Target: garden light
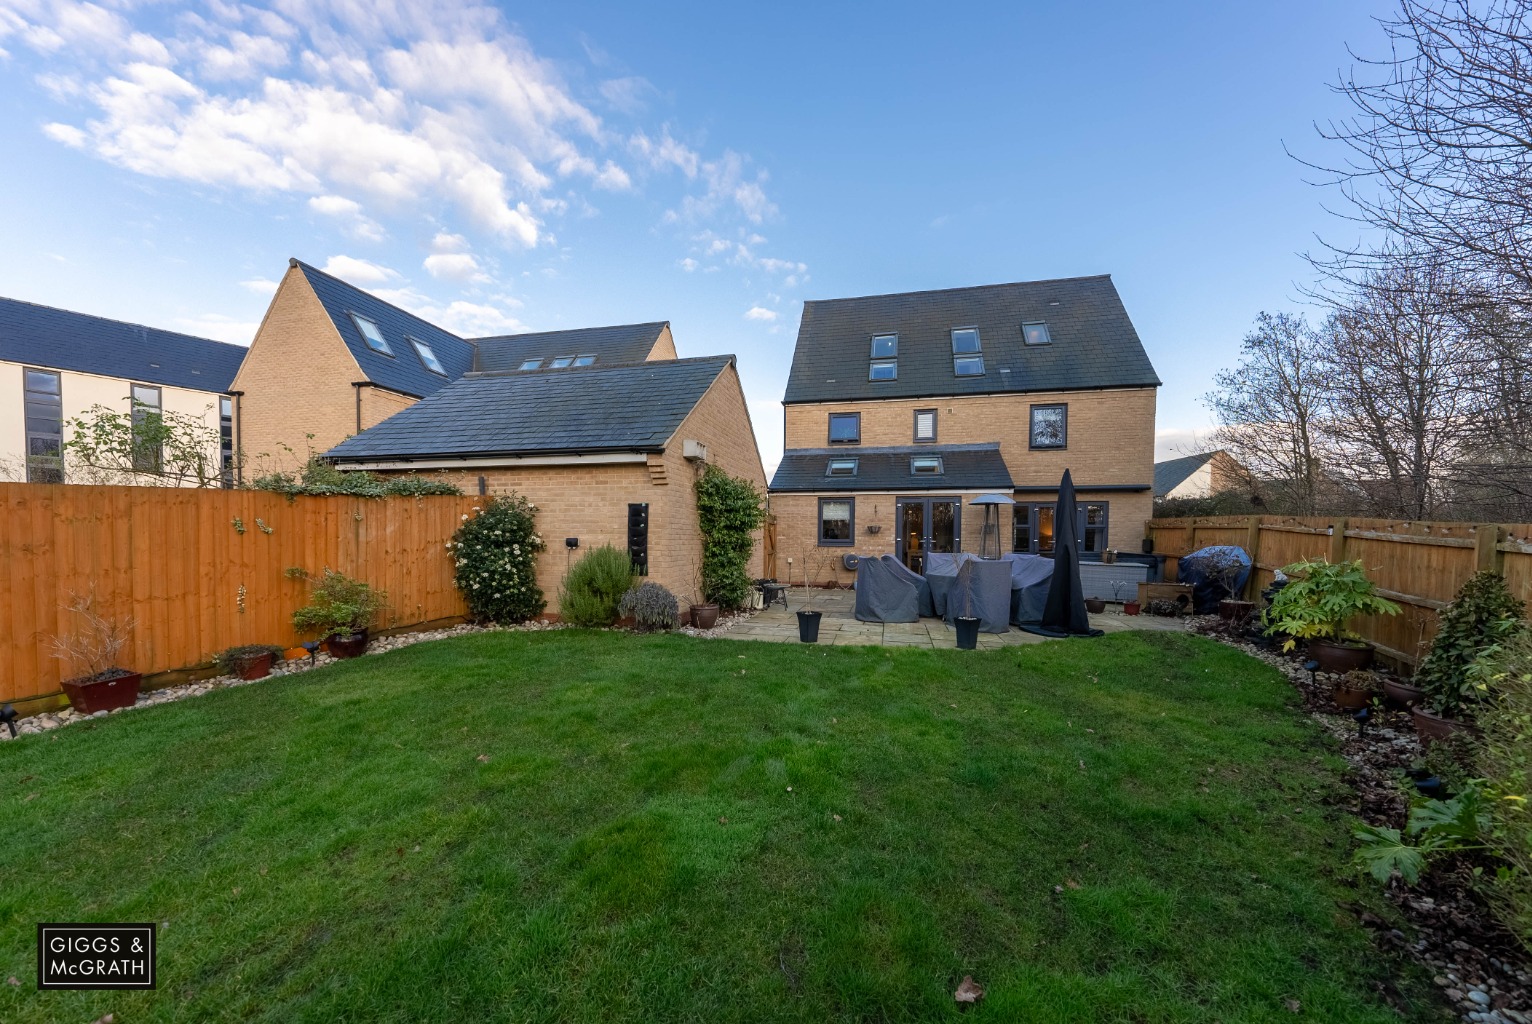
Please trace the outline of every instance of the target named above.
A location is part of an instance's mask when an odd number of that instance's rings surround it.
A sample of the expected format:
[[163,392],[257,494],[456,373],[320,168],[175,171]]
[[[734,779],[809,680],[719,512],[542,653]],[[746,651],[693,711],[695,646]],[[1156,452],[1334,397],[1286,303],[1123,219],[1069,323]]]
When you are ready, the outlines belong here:
[[18,716],[18,714],[12,704],[7,703],[0,710],[0,722],[3,722],[9,731],[11,738],[15,738],[17,734],[15,722]]
[[1364,707],[1352,715],[1358,726],[1358,738],[1365,737],[1365,728],[1370,718],[1370,710]]

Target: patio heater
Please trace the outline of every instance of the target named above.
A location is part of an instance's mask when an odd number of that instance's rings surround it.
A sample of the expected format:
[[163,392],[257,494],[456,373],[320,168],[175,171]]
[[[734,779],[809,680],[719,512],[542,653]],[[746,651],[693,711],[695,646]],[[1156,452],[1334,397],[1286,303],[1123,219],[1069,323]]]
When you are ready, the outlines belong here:
[[984,516],[978,555],[981,559],[996,560],[1001,557],[1001,546],[999,520],[999,509],[1003,506],[1015,506],[1015,500],[1007,495],[997,494],[984,494],[973,500],[969,505],[983,507]]

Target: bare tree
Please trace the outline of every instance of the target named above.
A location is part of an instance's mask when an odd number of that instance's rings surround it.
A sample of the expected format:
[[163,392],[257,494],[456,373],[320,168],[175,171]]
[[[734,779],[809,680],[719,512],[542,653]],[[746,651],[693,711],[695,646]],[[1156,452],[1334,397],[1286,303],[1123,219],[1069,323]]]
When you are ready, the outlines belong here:
[[1326,397],[1319,371],[1320,339],[1304,317],[1284,313],[1260,313],[1254,329],[1242,341],[1239,365],[1215,375],[1216,389],[1203,399],[1219,420],[1208,440],[1210,447],[1224,449],[1250,474],[1251,491],[1276,510],[1310,515],[1318,511],[1321,476],[1317,430]]

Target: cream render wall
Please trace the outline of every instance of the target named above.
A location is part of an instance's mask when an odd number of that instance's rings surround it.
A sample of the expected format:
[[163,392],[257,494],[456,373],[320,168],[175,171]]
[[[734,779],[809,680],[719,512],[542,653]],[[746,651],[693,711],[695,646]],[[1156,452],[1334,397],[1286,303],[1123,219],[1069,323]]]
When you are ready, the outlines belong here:
[[[96,405],[122,412],[131,411],[130,389],[133,382],[159,388],[163,410],[195,417],[216,432],[219,426],[219,400],[223,393],[166,386],[148,381],[135,381],[65,370],[60,372],[62,415],[65,420],[85,415]],[[25,481],[24,369],[28,366],[39,369],[52,369],[41,364],[24,364],[0,361],[0,480]],[[66,482],[80,482],[79,476],[71,473],[67,454],[65,464]],[[210,458],[218,459],[217,446],[210,451]],[[64,435],[66,442],[70,434],[66,425]]]

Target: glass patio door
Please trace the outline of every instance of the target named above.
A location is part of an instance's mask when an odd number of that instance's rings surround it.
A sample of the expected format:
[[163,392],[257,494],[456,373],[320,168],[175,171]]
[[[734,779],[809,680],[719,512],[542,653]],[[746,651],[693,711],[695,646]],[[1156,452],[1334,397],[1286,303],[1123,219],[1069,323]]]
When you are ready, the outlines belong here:
[[896,518],[898,533],[896,540],[896,554],[904,564],[917,573],[923,573],[927,553],[956,553],[960,548],[960,530],[961,504],[958,498],[902,498],[897,501]]

